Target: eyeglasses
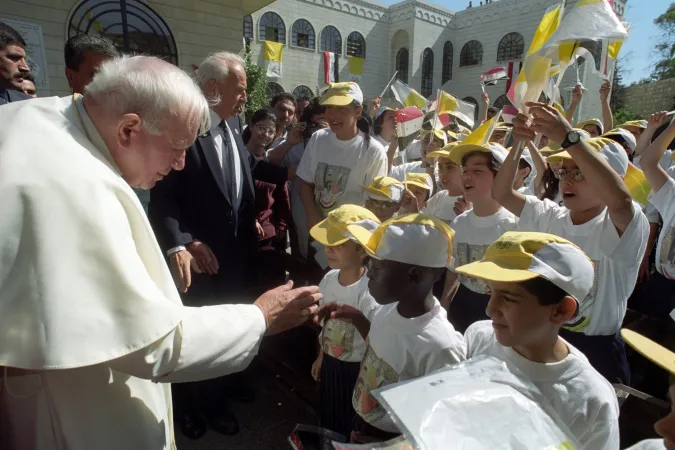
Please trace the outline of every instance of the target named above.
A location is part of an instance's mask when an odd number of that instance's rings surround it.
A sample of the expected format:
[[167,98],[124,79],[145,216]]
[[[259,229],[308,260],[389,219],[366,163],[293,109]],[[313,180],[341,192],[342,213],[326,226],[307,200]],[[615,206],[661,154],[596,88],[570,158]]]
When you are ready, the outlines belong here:
[[370,199],[368,199],[366,203],[368,207],[379,210],[384,210],[396,207],[400,206],[399,205],[399,204],[391,202],[387,202]]
[[257,129],[263,133],[268,134],[272,134],[272,135],[276,134],[276,130],[272,128],[266,126],[262,124],[256,124]]
[[565,179],[570,179],[575,182],[584,181],[585,177],[581,170],[577,168],[578,169],[568,170],[562,169],[554,170],[554,174],[556,178],[560,181],[567,180]]

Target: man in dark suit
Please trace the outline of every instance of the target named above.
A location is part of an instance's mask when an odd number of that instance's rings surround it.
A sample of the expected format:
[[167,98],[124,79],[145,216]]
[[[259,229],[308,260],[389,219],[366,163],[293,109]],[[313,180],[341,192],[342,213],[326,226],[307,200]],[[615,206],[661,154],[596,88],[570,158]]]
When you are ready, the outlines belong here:
[[[208,57],[199,67],[197,74],[200,86],[206,97],[220,100],[211,110],[212,127],[205,136],[198,137],[194,145],[187,151],[184,170],[172,172],[151,190],[149,210],[149,218],[160,244],[167,253],[173,276],[186,304],[198,305],[219,304],[226,302],[244,302],[254,296],[257,250],[257,232],[255,224],[254,178],[276,184],[284,184],[287,178],[287,170],[262,161],[252,160],[241,139],[241,124],[238,116],[243,110],[246,100],[246,76],[241,57],[228,52],[221,52]],[[203,405],[194,405],[194,386],[174,386],[177,402],[177,418],[184,434],[197,439],[206,432],[205,422],[197,410],[197,406],[203,406],[206,420],[212,428],[225,434],[238,433],[238,425],[233,415],[225,407],[222,380],[200,382],[199,390]],[[237,384],[234,389],[230,378],[229,391],[240,396],[248,390]]]
[[0,105],[33,98],[22,92],[22,83],[30,71],[25,59],[26,55],[25,49],[26,43],[19,33],[7,24],[0,22]]

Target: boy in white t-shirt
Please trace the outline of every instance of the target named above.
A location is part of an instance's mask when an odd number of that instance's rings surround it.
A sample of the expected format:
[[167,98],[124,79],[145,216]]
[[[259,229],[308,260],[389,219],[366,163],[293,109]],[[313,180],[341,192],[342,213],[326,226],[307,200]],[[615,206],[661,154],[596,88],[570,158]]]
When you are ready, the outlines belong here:
[[[318,224],[310,230],[311,236],[323,245],[330,269],[318,285],[325,299],[354,307],[371,320],[378,305],[368,292],[368,281],[365,263],[368,257],[362,246],[349,237],[347,226],[351,224],[357,224],[374,231],[380,223],[377,217],[367,209],[354,205],[344,205],[328,213],[328,218]],[[354,412],[351,402],[352,395],[359,372],[360,364],[366,349],[365,341],[352,323],[339,319],[328,319],[323,324],[322,331],[319,337],[319,354],[312,368],[312,377],[319,382],[319,414],[321,426],[344,435],[349,436]],[[321,307],[327,300],[320,300]]]
[[380,176],[375,178],[369,186],[361,186],[365,193],[367,198],[365,203],[365,207],[376,215],[381,222],[388,220],[399,210],[402,198],[403,198],[404,184],[397,180],[387,176]]
[[519,230],[551,233],[570,240],[580,247],[594,262],[595,282],[574,323],[567,325],[560,335],[584,353],[595,368],[612,383],[630,384],[630,372],[623,342],[618,334],[627,309],[627,300],[634,288],[649,233],[649,226],[639,204],[632,201],[631,194],[621,178],[627,173],[629,163],[626,153],[617,143],[603,138],[594,138],[584,141],[556,109],[542,103],[531,103],[531,113],[537,116],[532,125],[522,113],[514,119],[514,137],[518,140],[533,140],[537,131],[557,142],[562,142],[563,152],[549,156],[548,161],[557,177],[565,206],[518,193],[511,188],[517,164],[513,157],[508,157],[498,175],[493,188],[493,197],[514,214],[520,217]]
[[407,173],[429,173],[433,178],[435,168],[433,159],[426,156],[432,152],[438,150],[445,146],[447,141],[447,135],[441,130],[422,130],[420,133],[420,148],[422,161],[407,162],[391,168],[389,176],[403,182]]
[[360,373],[353,396],[353,405],[358,415],[355,420],[352,435],[353,442],[367,442],[387,440],[401,433],[386,412],[371,395],[372,390],[394,383],[417,378],[450,364],[464,360],[466,350],[461,334],[457,333],[447,319],[447,314],[432,294],[432,287],[452,258],[453,231],[448,225],[436,218],[422,214],[411,214],[392,219],[382,224],[373,233],[357,225],[348,225],[348,231],[361,243],[372,258],[368,272],[370,293],[382,307],[376,311],[370,322],[356,309],[334,304],[323,307],[319,314],[334,317],[348,317],[366,338],[368,346],[360,368]]
[[[460,144],[458,142],[454,142],[444,147],[440,150],[434,152],[428,153],[427,157],[435,159],[437,165],[439,184],[442,189],[435,194],[428,200],[427,205],[422,212],[436,217],[450,224],[457,215],[455,211],[456,204],[462,196],[462,174],[461,167],[450,159],[449,155],[453,148]],[[460,214],[465,211],[459,211]]]
[[479,279],[459,275],[451,269],[481,259],[489,246],[505,232],[517,229],[517,218],[493,199],[491,195],[493,181],[508,153],[504,147],[496,143],[489,143],[488,145],[460,144],[451,151],[449,158],[462,166],[462,188],[465,200],[472,203],[473,208],[461,214],[454,219],[451,226],[455,231],[454,247],[453,252],[454,262],[447,272],[441,302],[448,310],[449,318],[458,331],[463,332],[473,323],[486,318],[485,309],[489,300],[489,289],[486,283]]
[[560,328],[572,319],[593,285],[593,263],[577,246],[566,240],[550,234],[529,232],[507,232],[490,246],[482,260],[456,268],[458,273],[483,279],[489,284],[492,293],[486,312],[491,319],[470,325],[465,334],[468,358],[484,355],[494,356],[517,368],[538,388],[581,445],[580,449],[595,450],[613,450],[619,448],[619,407],[613,387],[590,364],[583,354],[559,336]]
[[675,307],[675,181],[659,163],[669,144],[675,137],[675,123],[671,123],[666,129],[646,150],[641,159],[641,166],[645,176],[654,193],[650,199],[651,204],[657,209],[663,220],[663,224],[658,240],[656,258],[656,271],[649,280],[647,290],[651,294],[650,305],[649,310],[658,317],[662,318],[667,316]]

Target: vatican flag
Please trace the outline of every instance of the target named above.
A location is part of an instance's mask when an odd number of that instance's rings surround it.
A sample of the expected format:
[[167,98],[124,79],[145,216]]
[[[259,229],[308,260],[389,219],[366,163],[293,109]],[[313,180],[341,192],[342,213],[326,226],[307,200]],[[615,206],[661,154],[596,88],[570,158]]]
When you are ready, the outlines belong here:
[[284,44],[265,40],[264,58],[266,69],[266,76],[269,78],[282,78],[282,65],[283,45]]
[[365,59],[353,56],[350,56],[348,65],[349,69],[349,81],[359,83],[361,80],[363,74]]
[[456,117],[466,123],[469,128],[473,128],[474,124],[475,110],[475,105],[457,99],[453,96],[445,92],[441,92],[439,103],[436,112],[439,117],[446,114]]
[[628,188],[633,199],[643,205],[647,205],[651,188],[643,172],[631,163],[629,163],[626,173],[624,177],[624,182]]
[[405,107],[415,106],[420,109],[424,109],[427,105],[427,99],[403,82],[397,79],[392,83],[391,88],[392,92],[398,102],[399,101]]
[[466,144],[487,145],[490,141],[490,139],[495,128],[500,119],[502,110],[500,110],[493,118],[485,122],[468,135],[467,137],[462,140],[462,144]]

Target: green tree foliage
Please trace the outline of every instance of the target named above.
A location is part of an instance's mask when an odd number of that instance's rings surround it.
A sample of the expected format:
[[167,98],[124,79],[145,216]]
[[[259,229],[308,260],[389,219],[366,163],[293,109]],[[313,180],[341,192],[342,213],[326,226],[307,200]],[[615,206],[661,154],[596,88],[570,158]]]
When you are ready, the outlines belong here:
[[266,73],[263,67],[254,62],[252,52],[249,45],[246,45],[244,57],[245,63],[245,70],[247,78],[247,102],[245,108],[245,115],[247,123],[256,111],[265,107],[268,103],[267,94]]
[[638,114],[635,113],[631,110],[627,108],[621,108],[614,111],[614,122],[615,126],[617,126],[631,120],[637,120],[641,118]]
[[671,3],[667,11],[656,18],[653,22],[660,28],[661,41],[656,44],[655,48],[660,56],[660,60],[655,65],[651,76],[653,80],[661,80],[675,77],[675,3]]

